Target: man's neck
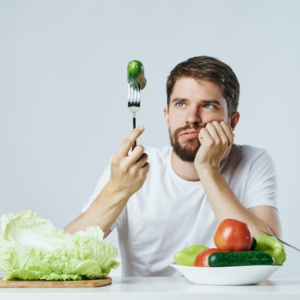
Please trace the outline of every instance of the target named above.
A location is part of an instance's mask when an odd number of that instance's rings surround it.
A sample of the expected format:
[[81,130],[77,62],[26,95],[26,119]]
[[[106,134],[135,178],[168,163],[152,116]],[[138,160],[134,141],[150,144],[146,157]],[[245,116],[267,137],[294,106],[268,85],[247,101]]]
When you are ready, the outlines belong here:
[[190,181],[200,181],[199,175],[198,174],[194,166],[194,162],[186,162],[181,160],[172,149],[171,160],[171,165],[175,173],[180,177],[185,180]]

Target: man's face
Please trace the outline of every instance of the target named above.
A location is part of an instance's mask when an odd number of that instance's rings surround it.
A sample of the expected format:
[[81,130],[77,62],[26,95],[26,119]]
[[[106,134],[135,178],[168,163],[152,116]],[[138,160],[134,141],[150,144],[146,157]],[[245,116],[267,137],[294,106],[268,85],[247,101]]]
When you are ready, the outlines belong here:
[[190,77],[184,77],[177,80],[174,86],[170,99],[169,109],[165,108],[164,110],[166,122],[169,129],[170,140],[175,153],[184,161],[193,162],[200,146],[200,142],[198,138],[200,129],[205,127],[207,123],[210,123],[216,121],[229,123],[227,109],[227,103],[219,86],[211,81],[203,80],[196,80]]

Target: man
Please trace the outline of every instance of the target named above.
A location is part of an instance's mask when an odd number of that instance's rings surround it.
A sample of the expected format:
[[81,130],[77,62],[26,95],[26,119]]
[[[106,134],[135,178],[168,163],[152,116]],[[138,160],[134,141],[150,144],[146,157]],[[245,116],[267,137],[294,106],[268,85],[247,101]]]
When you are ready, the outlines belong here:
[[65,231],[72,233],[94,225],[100,226],[107,237],[113,229],[118,228],[119,241],[123,268],[123,276],[180,276],[179,272],[169,266],[174,260],[174,254],[184,248],[197,244],[214,247],[213,239],[216,228],[221,221],[228,218],[240,220],[248,224],[255,237],[260,235],[259,228],[281,238],[281,228],[277,206],[277,188],[275,168],[272,159],[265,150],[245,145],[234,145],[234,131],[241,115],[237,111],[239,100],[239,83],[232,69],[222,62],[212,57],[201,56],[192,58],[177,65],[170,73],[167,83],[167,106],[164,110],[165,119],[170,134],[171,146],[158,149],[149,147],[145,150],[140,144],[128,155],[130,149],[135,141],[145,130],[142,126],[130,132],[128,136],[113,157],[98,183],[95,192],[84,206],[79,217],[67,226]]

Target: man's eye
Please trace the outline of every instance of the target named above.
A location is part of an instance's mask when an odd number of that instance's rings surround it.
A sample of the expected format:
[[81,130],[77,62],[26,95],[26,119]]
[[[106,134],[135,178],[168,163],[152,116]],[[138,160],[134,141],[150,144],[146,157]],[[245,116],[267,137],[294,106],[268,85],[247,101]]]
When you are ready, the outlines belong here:
[[208,104],[204,105],[204,107],[211,106],[213,109],[214,107],[215,106],[211,104]]
[[177,105],[177,107],[183,107],[185,104],[181,102],[179,102],[175,105]]

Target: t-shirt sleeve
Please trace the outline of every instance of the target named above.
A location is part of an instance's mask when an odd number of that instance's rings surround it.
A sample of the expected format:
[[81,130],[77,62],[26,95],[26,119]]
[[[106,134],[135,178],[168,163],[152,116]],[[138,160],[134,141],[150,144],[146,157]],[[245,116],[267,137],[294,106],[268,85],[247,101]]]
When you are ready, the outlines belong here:
[[250,169],[246,186],[243,202],[244,207],[248,209],[248,208],[261,205],[266,205],[274,207],[278,210],[277,195],[277,179],[275,167],[273,160],[270,155],[266,152],[264,152],[254,161]]
[[[89,198],[87,202],[84,205],[81,211],[83,213],[87,211],[87,210],[91,205],[95,199],[96,199],[103,189],[108,182],[110,178],[111,172],[110,168],[110,164],[109,164],[104,171],[102,175],[98,181],[94,192]],[[110,229],[110,230],[114,230],[116,227],[120,225],[121,220],[123,212],[122,212],[117,219],[113,224]]]

